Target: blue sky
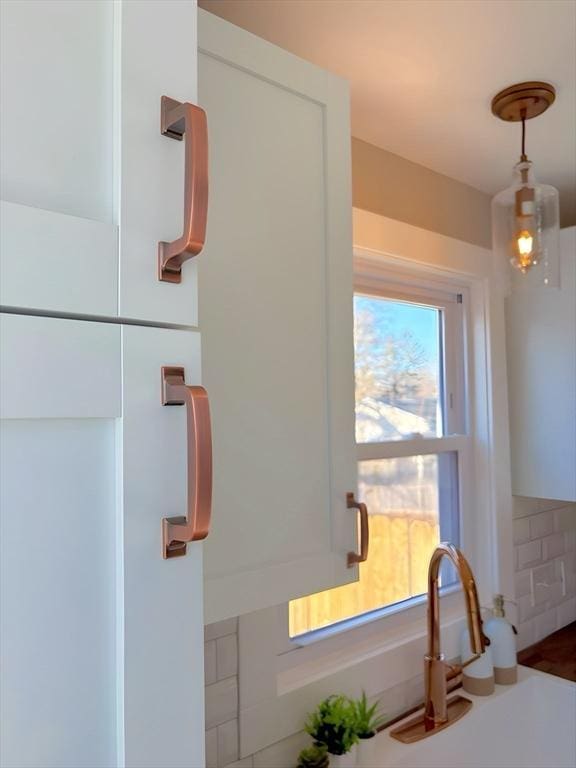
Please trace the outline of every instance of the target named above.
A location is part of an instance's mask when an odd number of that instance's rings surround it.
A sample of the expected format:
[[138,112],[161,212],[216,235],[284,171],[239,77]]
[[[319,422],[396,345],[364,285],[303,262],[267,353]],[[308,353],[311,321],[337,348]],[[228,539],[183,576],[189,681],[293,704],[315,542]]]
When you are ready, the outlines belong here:
[[438,310],[430,308],[374,297],[355,295],[354,300],[355,311],[365,310],[371,313],[384,332],[387,330],[394,335],[399,335],[405,330],[410,330],[422,346],[426,354],[428,364],[433,368],[437,369],[438,349]]

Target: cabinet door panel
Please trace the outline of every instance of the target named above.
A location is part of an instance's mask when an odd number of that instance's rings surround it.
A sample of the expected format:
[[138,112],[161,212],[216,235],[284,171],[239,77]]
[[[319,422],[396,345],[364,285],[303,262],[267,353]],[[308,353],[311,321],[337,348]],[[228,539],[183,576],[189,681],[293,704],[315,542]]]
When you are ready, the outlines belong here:
[[124,0],[118,22],[121,39],[118,56],[121,102],[117,106],[120,154],[116,180],[119,185],[118,222],[120,227],[119,312],[121,316],[194,326],[197,322],[196,259],[189,260],[183,267],[182,283],[177,285],[158,281],[157,275],[157,242],[175,240],[182,234],[184,202],[184,143],[170,139],[160,134],[160,101],[162,94],[180,101],[197,102],[196,0]]
[[0,315],[2,388],[0,449],[1,587],[2,717],[1,764],[15,768],[33,765],[39,768],[187,767],[204,765],[202,559],[202,543],[190,544],[186,557],[164,561],[161,552],[161,521],[164,516],[184,514],[186,498],[186,409],[161,405],[160,366],[183,365],[189,384],[199,383],[199,335],[190,332],[17,315]]
[[212,16],[199,12],[199,99],[209,116],[211,194],[205,257],[199,263],[200,319],[203,335],[203,380],[210,393],[213,413],[215,475],[213,532],[206,544],[206,620],[212,621],[353,579],[355,572],[346,568],[346,550],[354,544],[355,516],[346,507],[345,493],[355,488],[353,437],[352,265],[347,86],[340,80]]
[[185,768],[204,765],[204,699],[202,542],[189,543],[186,557],[163,560],[161,549],[161,521],[163,517],[184,515],[186,508],[186,413],[184,407],[164,407],[161,403],[160,370],[163,365],[184,366],[187,384],[198,384],[200,380],[200,339],[197,333],[130,326],[123,328],[123,410],[120,464],[122,477],[121,500],[122,509],[121,554],[123,565],[122,595],[124,610],[121,641],[124,663],[120,673],[124,706],[123,734],[126,766]]
[[2,765],[17,768],[28,766],[80,768],[114,768],[116,760],[115,651],[115,607],[114,419],[44,419],[13,419],[2,424],[0,462],[2,649]]
[[111,316],[117,314],[117,228],[114,224],[60,213],[4,201],[0,201],[0,304],[7,308],[22,307],[73,314],[104,315]]
[[116,766],[116,742],[115,515],[115,421],[121,416],[120,327],[67,320],[1,314],[0,319],[0,370],[2,374],[0,410],[1,632],[2,669],[1,692],[2,731],[0,764],[17,768],[26,766],[65,767]]
[[113,3],[108,0],[85,0],[79,3],[62,0],[10,0],[1,3],[2,25],[1,40],[2,128],[0,141],[2,159],[1,190],[3,199],[28,206],[104,222],[113,221],[113,46],[114,24]]
[[112,324],[101,324],[54,318],[50,319],[33,316],[2,314],[0,318],[0,369],[2,373],[2,385],[0,389],[0,417],[13,419],[58,418],[111,418],[121,415],[120,338],[120,327]]
[[2,284],[0,303],[6,306],[78,314],[113,316],[187,325],[196,324],[196,265],[186,264],[183,284],[176,286],[157,281],[157,241],[176,239],[182,231],[184,146],[160,135],[160,100],[162,95],[189,102],[196,101],[196,0],[86,0],[77,3],[66,0],[9,0],[0,4],[2,17],[1,192],[0,198],[11,205],[2,208]]

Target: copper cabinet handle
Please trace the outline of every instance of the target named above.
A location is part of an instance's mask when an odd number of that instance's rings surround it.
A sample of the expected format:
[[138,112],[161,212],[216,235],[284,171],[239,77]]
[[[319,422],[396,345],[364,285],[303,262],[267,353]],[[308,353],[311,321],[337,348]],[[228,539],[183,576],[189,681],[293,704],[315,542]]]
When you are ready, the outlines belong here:
[[176,283],[181,283],[181,266],[188,259],[200,253],[204,245],[206,229],[208,197],[208,146],[206,113],[199,107],[187,102],[182,103],[163,95],[161,101],[161,134],[177,140],[185,139],[184,221],[183,235],[173,242],[158,242],[158,280]]
[[360,553],[353,552],[349,552],[347,556],[347,564],[349,568],[358,563],[364,562],[367,560],[369,548],[369,532],[368,511],[365,503],[356,501],[353,493],[349,491],[346,495],[347,505],[347,509],[357,509],[360,514]]
[[202,386],[189,386],[185,384],[183,367],[166,366],[161,368],[162,384],[162,405],[186,405],[187,417],[187,508],[185,517],[163,518],[162,523],[162,552],[165,559],[185,555],[187,542],[204,539],[209,533],[211,514],[212,488],[212,447],[210,413],[207,391]]

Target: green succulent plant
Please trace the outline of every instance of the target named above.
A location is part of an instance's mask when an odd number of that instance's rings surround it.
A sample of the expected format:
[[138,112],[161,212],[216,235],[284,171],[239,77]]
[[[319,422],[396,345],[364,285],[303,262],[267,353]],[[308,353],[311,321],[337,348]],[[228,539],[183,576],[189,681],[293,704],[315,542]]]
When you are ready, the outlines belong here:
[[329,760],[326,746],[322,744],[313,744],[313,745],[302,750],[299,755],[298,758],[297,768],[329,768]]
[[317,709],[309,715],[305,725],[305,729],[318,745],[325,745],[329,753],[336,755],[344,754],[350,750],[354,744],[358,742],[356,704],[347,697],[342,695],[332,695],[320,703]]
[[385,721],[384,716],[376,714],[380,701],[368,706],[366,694],[363,690],[361,697],[355,701],[356,723],[356,730],[359,738],[369,738],[375,735],[376,731]]

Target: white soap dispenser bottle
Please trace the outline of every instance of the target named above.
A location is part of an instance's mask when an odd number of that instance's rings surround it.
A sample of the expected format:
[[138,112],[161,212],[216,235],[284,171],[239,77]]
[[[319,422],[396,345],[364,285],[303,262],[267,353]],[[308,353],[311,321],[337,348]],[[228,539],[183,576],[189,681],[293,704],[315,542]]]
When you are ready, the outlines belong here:
[[491,642],[491,648],[494,667],[495,683],[507,685],[517,683],[517,657],[515,631],[505,617],[504,604],[504,595],[498,594],[494,598],[493,616],[484,623],[484,632]]
[[[469,664],[463,669],[462,676],[462,685],[464,690],[469,693],[480,696],[489,695],[493,693],[495,689],[495,679],[493,665],[492,651],[490,645],[486,645],[484,650],[479,659]],[[473,656],[468,628],[464,627],[462,631],[460,641],[461,661],[464,663]]]

